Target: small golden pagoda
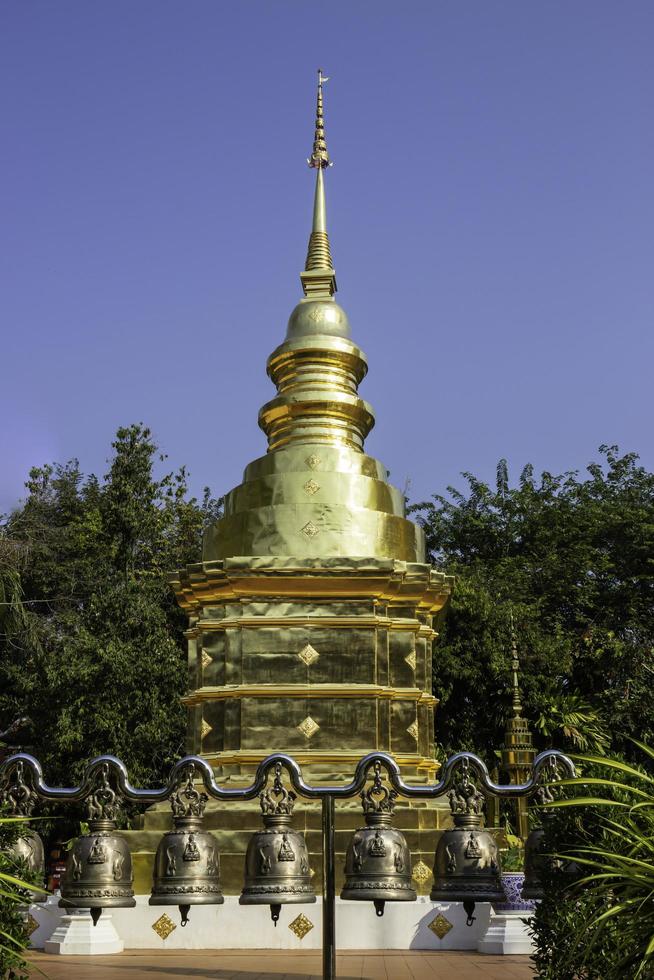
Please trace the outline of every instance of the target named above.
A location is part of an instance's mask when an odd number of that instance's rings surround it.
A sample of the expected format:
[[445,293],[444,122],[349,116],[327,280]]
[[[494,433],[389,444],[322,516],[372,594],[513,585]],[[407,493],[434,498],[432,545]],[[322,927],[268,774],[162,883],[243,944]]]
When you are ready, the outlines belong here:
[[[528,781],[536,754],[528,722],[524,717],[519,684],[519,672],[520,666],[515,632],[512,621],[511,628],[512,715],[507,722],[501,754],[503,771],[508,775],[508,783],[519,784]],[[514,801],[516,813],[516,833],[525,840],[529,832],[528,803],[526,797],[516,797]]]
[[[242,483],[226,495],[223,515],[205,534],[202,561],[179,571],[172,581],[179,603],[188,612],[189,720],[187,752],[205,756],[222,780],[250,782],[257,764],[274,750],[293,754],[313,781],[350,779],[360,756],[377,749],[392,753],[408,779],[422,780],[435,774],[432,660],[435,620],[448,600],[453,580],[426,563],[423,530],[406,517],[404,495],[388,482],[385,465],[365,454],[363,444],[374,423],[373,408],[358,396],[358,387],[368,371],[365,355],[351,339],[347,314],[335,301],[336,281],[327,226],[324,175],[330,164],[323,121],[323,75],[319,71],[314,143],[308,164],[316,173],[312,226],[301,283],[304,295],[290,315],[285,340],[269,356],[266,369],[278,393],[259,411],[259,424],[268,439],[267,454],[247,465]],[[258,806],[243,803],[240,809],[216,806],[208,816],[221,848],[225,891],[239,892],[248,833],[259,826]],[[434,807],[407,803],[397,825],[406,830],[418,865],[418,884],[428,888],[438,818]],[[148,813],[134,849],[154,849],[154,830],[166,827],[169,818],[156,807]],[[302,810],[311,854],[320,852],[319,809],[308,802]],[[360,819],[356,800],[349,820],[340,821],[336,848],[344,853],[349,833]]]

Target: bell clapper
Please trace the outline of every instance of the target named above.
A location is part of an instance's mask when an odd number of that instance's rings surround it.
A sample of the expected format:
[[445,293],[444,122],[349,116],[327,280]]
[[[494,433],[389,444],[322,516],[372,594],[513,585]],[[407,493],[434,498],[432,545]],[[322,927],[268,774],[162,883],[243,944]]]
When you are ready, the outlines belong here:
[[280,915],[281,911],[281,904],[270,904],[270,908],[271,918],[273,922],[276,928]]
[[377,899],[373,901],[375,910],[377,916],[380,917],[384,915],[385,901]]
[[179,904],[179,909],[181,917],[181,926],[185,927],[189,921],[190,905],[183,905]]
[[465,912],[467,916],[466,925],[471,928],[476,918],[473,913],[475,908],[475,902],[470,900],[463,901],[463,907]]
[[102,907],[91,907],[89,911],[93,922],[93,927],[97,926],[98,921],[102,913]]

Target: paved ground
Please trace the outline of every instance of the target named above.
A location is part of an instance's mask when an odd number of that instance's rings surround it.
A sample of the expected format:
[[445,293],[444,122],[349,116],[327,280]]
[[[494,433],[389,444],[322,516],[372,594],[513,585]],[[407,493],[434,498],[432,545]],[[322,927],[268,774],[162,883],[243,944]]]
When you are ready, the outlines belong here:
[[[50,980],[314,980],[321,980],[321,958],[319,952],[283,951],[253,953],[249,951],[170,951],[132,950],[116,956],[59,956],[33,952],[28,958]],[[364,951],[338,954],[337,975],[340,980],[461,980],[533,980],[533,973],[527,956],[490,956],[461,952],[438,952]],[[34,980],[39,980],[39,974],[34,970]]]

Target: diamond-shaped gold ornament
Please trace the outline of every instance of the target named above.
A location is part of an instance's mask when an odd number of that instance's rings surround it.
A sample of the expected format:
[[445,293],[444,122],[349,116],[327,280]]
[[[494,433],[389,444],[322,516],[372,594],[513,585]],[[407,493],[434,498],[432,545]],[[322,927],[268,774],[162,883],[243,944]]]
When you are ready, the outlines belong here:
[[212,726],[203,718],[200,731],[201,739],[204,739],[212,730]]
[[321,307],[315,307],[309,312],[308,316],[314,324],[322,323],[325,318],[325,313]]
[[435,917],[428,925],[428,927],[439,939],[443,939],[453,927],[453,925],[442,913],[438,913]]
[[298,653],[298,657],[304,662],[306,666],[310,666],[318,660],[320,655],[310,644],[306,644]]
[[311,454],[305,461],[307,465],[310,469],[314,469],[320,465],[321,461],[320,457],[315,454]]
[[211,657],[206,650],[203,650],[202,655],[201,661],[203,669],[206,669],[213,661]]
[[303,488],[308,495],[314,495],[320,488],[318,483],[312,479],[309,479],[303,486]]
[[289,929],[301,940],[314,928],[314,926],[310,919],[301,912],[289,925]]
[[405,658],[405,662],[409,665],[412,670],[415,671],[417,664],[417,659],[414,651]]
[[414,721],[406,730],[416,741],[418,740],[419,730],[417,721]]
[[418,885],[422,886],[432,877],[432,873],[428,866],[420,859],[413,867],[412,877]]
[[159,935],[162,940],[165,940],[177,927],[170,917],[164,912],[152,925],[152,929]]
[[27,936],[30,937],[38,929],[40,924],[34,917],[31,913],[28,913],[24,923],[24,929]]
[[319,730],[320,727],[309,715],[296,727],[308,740]]
[[309,538],[313,537],[319,533],[319,529],[313,524],[314,523],[310,521],[301,529],[305,535]]

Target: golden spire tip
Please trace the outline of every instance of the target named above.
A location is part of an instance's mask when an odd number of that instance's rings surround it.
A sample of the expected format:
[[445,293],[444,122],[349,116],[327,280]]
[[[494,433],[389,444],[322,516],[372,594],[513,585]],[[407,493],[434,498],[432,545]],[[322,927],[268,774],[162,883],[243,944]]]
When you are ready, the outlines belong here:
[[322,75],[322,69],[318,69],[318,80],[317,95],[316,116],[313,149],[311,156],[307,162],[310,167],[322,169],[332,165],[327,149],[324,128],[323,105],[322,87],[324,83],[328,81],[329,77]]

